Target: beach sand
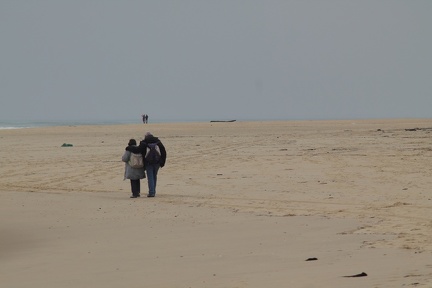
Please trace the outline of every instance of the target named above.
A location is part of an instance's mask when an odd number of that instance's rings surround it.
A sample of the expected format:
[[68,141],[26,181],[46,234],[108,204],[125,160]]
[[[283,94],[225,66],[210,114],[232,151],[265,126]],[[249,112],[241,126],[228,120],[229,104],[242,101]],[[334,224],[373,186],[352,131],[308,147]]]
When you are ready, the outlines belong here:
[[[306,121],[207,123],[173,123],[102,126],[73,126],[7,130],[0,130],[0,286],[9,288],[70,287],[366,287],[432,287],[432,119],[394,120]],[[124,165],[120,159],[130,138],[141,140],[146,131],[151,131],[163,141],[168,153],[167,165],[159,171],[157,197],[130,199],[130,182],[123,181]],[[342,277],[366,272],[366,277]],[[146,180],[141,183],[142,194],[146,195]],[[64,142],[73,147],[61,147]]]

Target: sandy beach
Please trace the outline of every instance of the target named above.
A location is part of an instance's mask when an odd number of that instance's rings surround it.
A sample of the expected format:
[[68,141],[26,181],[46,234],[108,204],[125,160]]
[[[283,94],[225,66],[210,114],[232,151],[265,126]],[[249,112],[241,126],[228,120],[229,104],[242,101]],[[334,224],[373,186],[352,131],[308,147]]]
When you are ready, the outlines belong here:
[[[49,127],[25,129],[0,130],[0,278],[1,286],[10,288],[83,287],[371,287],[432,287],[432,119],[393,119],[388,120],[304,121],[234,122],[230,123],[176,123]],[[163,141],[168,153],[166,166],[159,171],[157,197],[130,199],[130,183],[123,180],[124,166],[121,157],[130,138],[141,140],[148,130]],[[141,183],[142,194],[146,194],[146,180]],[[346,277],[363,273],[368,275],[363,277]],[[61,147],[65,143],[73,146]]]

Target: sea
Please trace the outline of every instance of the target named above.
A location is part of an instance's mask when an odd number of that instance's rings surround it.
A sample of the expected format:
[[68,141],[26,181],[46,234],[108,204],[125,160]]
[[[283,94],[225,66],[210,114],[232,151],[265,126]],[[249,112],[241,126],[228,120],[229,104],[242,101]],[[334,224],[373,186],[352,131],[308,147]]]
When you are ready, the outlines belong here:
[[88,120],[84,121],[68,120],[52,121],[54,120],[46,121],[41,121],[19,120],[12,120],[14,121],[6,120],[0,120],[0,130],[11,129],[18,129],[33,128],[42,127],[63,126],[67,126],[90,125],[109,125],[132,124],[138,124],[143,122],[138,121],[136,120]]
[[[109,120],[48,120],[44,121],[38,120],[0,120],[0,130],[11,129],[17,129],[34,128],[41,127],[64,126],[69,126],[92,125],[111,125],[134,124],[141,124],[143,120],[139,119],[131,119]],[[191,122],[208,122],[212,120],[207,119],[154,119],[148,123],[168,123]],[[249,119],[239,119],[235,120],[227,119],[219,119],[225,121],[285,121],[289,119]]]
[[[92,125],[111,125],[134,124],[142,124],[142,120],[140,119],[131,119],[109,120],[50,120],[44,121],[36,120],[38,121],[26,120],[0,120],[0,130],[11,129],[15,129],[34,128],[41,127],[64,126],[69,126]],[[163,123],[186,122],[208,122],[208,119],[184,119],[180,120],[172,119],[155,119],[155,118],[148,122],[151,123]]]

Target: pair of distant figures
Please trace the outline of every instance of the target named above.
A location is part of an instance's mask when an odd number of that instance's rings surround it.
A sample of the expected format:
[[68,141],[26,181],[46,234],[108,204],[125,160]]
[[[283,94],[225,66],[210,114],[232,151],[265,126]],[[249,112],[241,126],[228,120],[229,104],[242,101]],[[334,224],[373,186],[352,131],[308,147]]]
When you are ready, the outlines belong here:
[[147,124],[148,122],[148,115],[147,114],[143,114],[142,116],[142,120],[144,124]]

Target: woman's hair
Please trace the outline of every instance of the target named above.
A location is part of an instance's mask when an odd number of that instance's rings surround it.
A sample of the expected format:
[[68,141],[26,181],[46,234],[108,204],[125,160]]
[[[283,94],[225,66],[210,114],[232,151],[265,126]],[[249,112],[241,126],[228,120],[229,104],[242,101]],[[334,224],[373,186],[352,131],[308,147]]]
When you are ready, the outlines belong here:
[[128,144],[129,146],[134,145],[138,144],[137,143],[135,139],[130,139]]

